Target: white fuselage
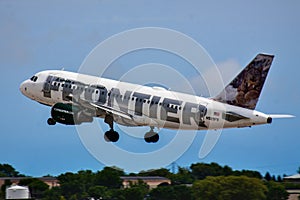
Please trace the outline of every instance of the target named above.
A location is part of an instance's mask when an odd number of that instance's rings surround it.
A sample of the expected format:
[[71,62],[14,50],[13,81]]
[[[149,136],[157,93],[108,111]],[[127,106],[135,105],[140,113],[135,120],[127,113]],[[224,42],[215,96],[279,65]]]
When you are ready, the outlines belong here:
[[[43,71],[36,74],[34,80],[26,80],[21,84],[20,89],[24,95],[38,102],[49,106],[53,106],[57,103],[72,103],[67,97],[71,94],[79,98],[92,103],[109,107],[131,115],[133,120],[126,119],[119,115],[114,115],[114,121],[120,124],[128,126],[146,126],[161,127],[173,129],[201,130],[204,129],[217,129],[235,127],[247,127],[255,125],[270,123],[270,119],[268,115],[257,111],[221,103],[211,99],[167,90],[159,87],[150,87],[86,75],[64,71],[50,70],[52,71]],[[97,115],[94,117],[104,117],[106,113]]]

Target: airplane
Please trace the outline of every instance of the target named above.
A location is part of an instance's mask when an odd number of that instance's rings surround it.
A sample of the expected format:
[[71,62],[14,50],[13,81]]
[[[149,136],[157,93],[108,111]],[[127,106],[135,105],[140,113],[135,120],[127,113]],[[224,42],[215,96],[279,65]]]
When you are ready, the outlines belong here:
[[27,97],[44,105],[51,106],[51,117],[46,121],[50,125],[54,125],[57,123],[68,125],[79,125],[83,123],[91,123],[95,117],[104,118],[104,122],[109,125],[109,130],[105,132],[104,139],[108,142],[117,142],[119,139],[119,133],[114,130],[114,122],[126,126],[149,126],[151,130],[144,134],[144,140],[148,143],[154,143],[159,141],[159,134],[153,128],[162,128],[192,130],[201,130],[231,128],[251,127],[255,125],[268,124],[272,123],[272,118],[283,118],[294,117],[291,115],[269,115],[255,110],[256,105],[260,96],[265,81],[273,60],[274,56],[260,53],[217,95],[207,98],[168,90],[164,88],[155,86],[151,87],[113,80],[94,76],[59,70],[52,70],[42,71],[36,74],[29,79],[24,81],[20,86],[20,91]]

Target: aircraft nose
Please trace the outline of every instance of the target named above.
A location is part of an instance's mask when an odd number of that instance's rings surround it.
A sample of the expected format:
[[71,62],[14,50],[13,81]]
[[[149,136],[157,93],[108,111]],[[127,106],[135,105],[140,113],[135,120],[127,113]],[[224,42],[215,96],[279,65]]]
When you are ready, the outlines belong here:
[[27,96],[26,93],[27,95],[28,85],[28,81],[27,80],[25,81],[20,84],[20,88],[19,88],[22,94],[26,96]]

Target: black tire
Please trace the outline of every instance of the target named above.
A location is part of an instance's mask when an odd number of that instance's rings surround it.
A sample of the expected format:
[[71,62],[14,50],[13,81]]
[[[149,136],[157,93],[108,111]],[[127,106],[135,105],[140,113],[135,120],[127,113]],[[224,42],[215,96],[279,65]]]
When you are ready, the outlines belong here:
[[55,125],[56,123],[56,121],[52,118],[48,118],[47,122],[49,126],[50,125]]
[[157,133],[151,137],[152,142],[154,143],[158,142],[159,138],[159,135]]
[[110,142],[117,142],[119,140],[119,136],[118,132],[117,132],[113,130],[110,130],[106,132],[104,136],[105,141]]
[[151,143],[151,136],[152,136],[151,132],[147,132],[144,136],[144,139],[147,143]]
[[111,142],[110,137],[109,131],[107,131],[106,133],[105,131],[104,138],[106,142]]
[[114,131],[112,131],[111,136],[111,141],[113,142],[117,142],[119,140],[119,136],[118,132]]
[[144,137],[144,140],[148,143],[154,143],[158,142],[159,138],[159,136],[156,132],[150,131],[146,133]]

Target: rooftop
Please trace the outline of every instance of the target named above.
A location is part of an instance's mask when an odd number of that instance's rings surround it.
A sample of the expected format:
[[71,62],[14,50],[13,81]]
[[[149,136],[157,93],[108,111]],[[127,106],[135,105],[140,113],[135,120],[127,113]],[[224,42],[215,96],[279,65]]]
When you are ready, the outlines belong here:
[[166,178],[165,177],[155,176],[121,176],[120,178],[124,180],[170,180]]
[[295,174],[295,175],[284,177],[284,179],[300,179],[300,174]]

